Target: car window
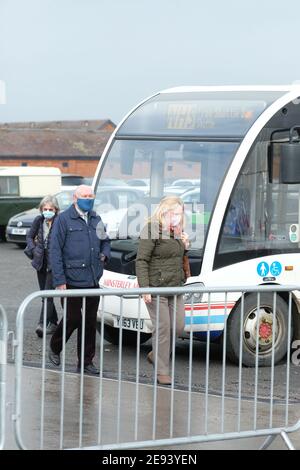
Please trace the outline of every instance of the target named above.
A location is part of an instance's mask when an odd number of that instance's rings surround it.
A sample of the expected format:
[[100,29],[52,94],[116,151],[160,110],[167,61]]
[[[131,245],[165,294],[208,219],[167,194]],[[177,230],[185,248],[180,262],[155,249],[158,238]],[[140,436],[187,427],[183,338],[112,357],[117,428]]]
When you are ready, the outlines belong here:
[[65,191],[57,194],[56,196],[60,210],[61,211],[65,210],[72,204],[73,200],[73,192],[69,191]]
[[182,196],[182,200],[186,203],[196,202],[200,202],[200,192],[195,192],[185,195]]
[[15,195],[19,195],[19,178],[16,176],[0,176],[0,195],[2,196]]
[[102,178],[101,181],[101,185],[104,186],[127,186],[127,183],[123,180],[116,178]]
[[139,196],[137,195],[139,194],[133,191],[122,191],[122,190],[117,193],[119,203],[119,207],[127,207],[131,204],[137,201]]
[[146,180],[139,179],[141,180],[137,179],[132,179],[134,180],[128,180],[127,183],[128,185],[133,186],[143,186],[147,187],[149,184],[149,182],[144,181]]
[[96,202],[97,205],[106,204],[112,204],[111,192],[101,191],[97,193]]
[[85,182],[85,178],[81,176],[77,175],[62,175],[61,180],[62,178],[62,185],[69,186],[77,186],[82,184],[86,184]]

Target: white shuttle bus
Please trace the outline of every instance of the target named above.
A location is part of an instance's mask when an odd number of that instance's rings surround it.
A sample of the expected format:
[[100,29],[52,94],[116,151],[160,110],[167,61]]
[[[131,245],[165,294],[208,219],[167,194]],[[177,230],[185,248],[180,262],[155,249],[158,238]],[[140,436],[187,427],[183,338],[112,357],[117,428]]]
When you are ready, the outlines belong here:
[[[285,86],[247,86],[179,87],[160,92],[142,102],[127,115],[115,130],[100,160],[94,182],[96,194],[102,179],[114,177],[124,182],[124,187],[138,180],[144,184],[140,204],[148,207],[166,194],[178,194],[186,204],[192,227],[189,255],[192,275],[187,281],[188,285],[221,286],[258,286],[264,284],[300,284],[300,208],[299,204],[300,174],[300,85]],[[261,294],[259,320],[257,309],[257,294],[245,295],[243,326],[243,363],[250,366],[254,364],[256,345],[256,331],[259,326],[259,345],[260,365],[270,365],[273,330],[275,326],[275,364],[286,354],[288,312],[287,293],[277,295],[275,325],[273,320],[273,294]],[[136,234],[122,229],[129,226],[130,217],[135,211],[129,198],[123,208],[105,212],[99,191],[96,202],[112,237],[112,258],[100,282],[102,288],[136,288],[135,263],[139,231],[143,224],[136,225]],[[213,341],[222,337],[225,319],[227,323],[227,348],[232,359],[237,361],[239,354],[238,326],[241,309],[241,294],[228,294],[226,310],[224,294],[212,295],[209,314],[207,295],[186,298],[186,338],[190,329],[192,304],[194,338],[206,340],[208,330]],[[146,307],[142,304],[141,317],[138,323],[138,300],[134,298],[123,299],[123,344],[135,343],[138,329],[143,343],[151,336],[151,324]],[[120,320],[120,299],[116,296],[106,300],[104,305],[105,339],[118,344]],[[293,329],[299,331],[299,308],[296,291],[293,295]]]

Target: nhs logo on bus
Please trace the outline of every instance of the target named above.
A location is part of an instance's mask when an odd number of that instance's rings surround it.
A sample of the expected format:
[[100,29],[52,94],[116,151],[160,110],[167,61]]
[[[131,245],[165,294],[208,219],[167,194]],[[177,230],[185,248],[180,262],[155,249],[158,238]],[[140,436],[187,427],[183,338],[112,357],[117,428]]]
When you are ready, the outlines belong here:
[[269,274],[272,276],[277,277],[281,274],[282,270],[282,266],[280,262],[276,261],[274,261],[269,265],[267,262],[263,261],[257,265],[257,272],[260,277],[265,277]]

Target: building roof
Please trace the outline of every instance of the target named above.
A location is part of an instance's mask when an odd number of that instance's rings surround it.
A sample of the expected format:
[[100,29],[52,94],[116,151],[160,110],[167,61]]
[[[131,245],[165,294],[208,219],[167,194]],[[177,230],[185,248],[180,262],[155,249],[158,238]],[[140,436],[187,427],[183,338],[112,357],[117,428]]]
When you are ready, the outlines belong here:
[[41,122],[11,123],[0,123],[0,158],[6,156],[23,157],[38,156],[43,158],[48,157],[72,157],[76,156],[99,157],[101,154],[110,136],[116,126],[113,122],[108,119],[106,120],[57,121]]

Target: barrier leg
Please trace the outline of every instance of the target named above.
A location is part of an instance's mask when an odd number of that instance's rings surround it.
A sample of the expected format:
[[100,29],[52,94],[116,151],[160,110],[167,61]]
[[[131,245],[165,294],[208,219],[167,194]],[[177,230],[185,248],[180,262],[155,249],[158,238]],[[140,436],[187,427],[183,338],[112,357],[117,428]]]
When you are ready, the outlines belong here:
[[284,431],[282,431],[281,434],[281,436],[283,440],[287,446],[289,450],[295,450],[295,448],[288,436],[286,432]]
[[7,354],[7,317],[4,308],[0,304],[0,450],[4,449],[5,437],[5,413],[6,403],[5,399],[6,389],[6,376]]
[[[282,431],[280,434],[284,442],[290,451],[291,450],[295,450],[295,448],[285,431]],[[259,450],[266,450],[271,444],[275,439],[278,436],[275,434],[267,437],[267,438],[262,445]]]
[[271,444],[275,439],[278,436],[276,435],[271,435],[267,437],[267,438],[259,449],[260,450],[266,450]]

